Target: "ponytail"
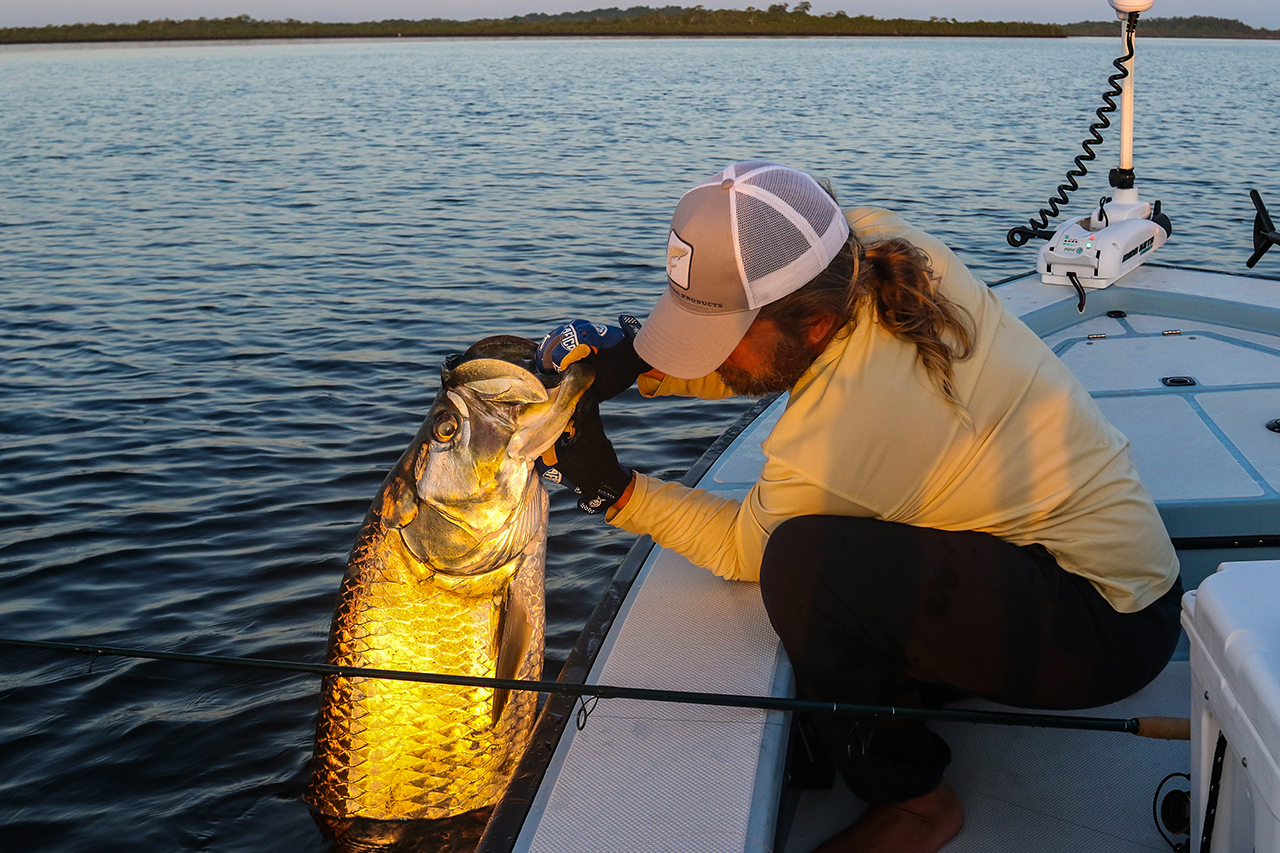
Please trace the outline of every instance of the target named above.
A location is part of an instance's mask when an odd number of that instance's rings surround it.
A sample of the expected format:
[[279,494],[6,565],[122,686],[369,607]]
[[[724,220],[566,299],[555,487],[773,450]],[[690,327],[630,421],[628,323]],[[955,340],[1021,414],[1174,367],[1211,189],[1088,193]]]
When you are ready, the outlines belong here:
[[948,299],[937,290],[935,277],[927,255],[920,249],[904,239],[891,239],[863,248],[859,272],[851,287],[856,304],[873,301],[878,322],[895,337],[916,344],[918,358],[948,400],[959,407],[953,365],[954,361],[967,359],[972,354],[972,317],[966,309]]
[[847,243],[823,272],[798,290],[761,308],[758,318],[770,320],[792,334],[801,334],[821,316],[834,316],[840,329],[854,321],[864,305],[873,305],[876,321],[896,338],[915,344],[918,358],[945,398],[959,409],[960,405],[955,386],[953,363],[972,355],[973,323],[969,312],[937,291],[936,279],[927,254],[906,240],[895,238],[863,247],[851,233]]

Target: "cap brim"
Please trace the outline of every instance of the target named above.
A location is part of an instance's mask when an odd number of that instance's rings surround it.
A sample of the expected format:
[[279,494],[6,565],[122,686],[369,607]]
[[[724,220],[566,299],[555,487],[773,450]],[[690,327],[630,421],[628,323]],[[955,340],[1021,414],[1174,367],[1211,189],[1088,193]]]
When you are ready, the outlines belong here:
[[759,312],[755,309],[712,315],[688,311],[667,291],[662,296],[636,336],[634,344],[637,354],[656,370],[676,378],[690,380],[707,376],[722,365],[741,340]]

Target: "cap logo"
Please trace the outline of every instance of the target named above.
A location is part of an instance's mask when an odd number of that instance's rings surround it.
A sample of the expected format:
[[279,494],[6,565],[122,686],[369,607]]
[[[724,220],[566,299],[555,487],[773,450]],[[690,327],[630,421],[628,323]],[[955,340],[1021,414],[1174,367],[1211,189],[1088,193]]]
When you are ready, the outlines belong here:
[[689,274],[693,247],[679,238],[673,229],[670,233],[667,254],[667,271],[669,280],[674,284],[685,290],[689,289]]

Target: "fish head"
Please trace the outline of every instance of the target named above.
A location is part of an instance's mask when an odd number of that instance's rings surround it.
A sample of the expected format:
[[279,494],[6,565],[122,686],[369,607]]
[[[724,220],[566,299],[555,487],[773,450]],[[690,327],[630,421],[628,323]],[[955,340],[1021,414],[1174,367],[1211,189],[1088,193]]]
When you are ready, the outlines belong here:
[[392,527],[399,527],[406,545],[416,558],[436,571],[457,574],[477,574],[500,564],[508,551],[518,550],[543,522],[539,502],[536,522],[531,499],[542,492],[533,464],[565,430],[577,404],[595,376],[589,366],[578,362],[556,377],[541,377],[534,371],[536,344],[520,337],[500,336],[479,341],[464,353],[449,358],[442,370],[441,388],[413,444],[398,469],[401,482],[388,489],[384,517]]

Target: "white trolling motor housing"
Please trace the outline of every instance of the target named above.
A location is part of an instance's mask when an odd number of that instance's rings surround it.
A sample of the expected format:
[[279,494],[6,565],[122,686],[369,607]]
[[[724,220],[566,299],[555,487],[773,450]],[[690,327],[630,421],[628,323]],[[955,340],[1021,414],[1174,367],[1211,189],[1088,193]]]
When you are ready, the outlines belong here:
[[1096,210],[1089,216],[1065,223],[1056,230],[1048,243],[1041,247],[1036,265],[1044,283],[1073,286],[1072,273],[1083,288],[1098,289],[1105,288],[1144,262],[1149,254],[1167,241],[1168,231],[1151,218],[1151,205],[1137,200],[1136,189],[1116,190],[1115,199]]
[[[1160,214],[1158,201],[1154,215],[1150,204],[1142,201],[1133,185],[1133,120],[1134,64],[1131,56],[1124,64],[1127,71],[1122,94],[1120,156],[1119,169],[1112,172],[1112,185],[1117,187],[1113,200],[1103,201],[1090,216],[1066,222],[1057,228],[1049,242],[1039,250],[1037,268],[1044,283],[1066,285],[1081,289],[1081,311],[1083,307],[1083,288],[1104,289],[1143,263],[1153,251],[1163,245],[1172,232],[1168,217]],[[1151,9],[1154,0],[1109,0],[1119,19],[1125,21],[1130,15]],[[1129,35],[1122,32],[1125,54],[1129,53]]]

